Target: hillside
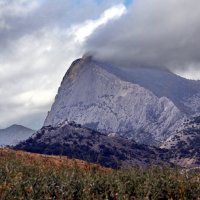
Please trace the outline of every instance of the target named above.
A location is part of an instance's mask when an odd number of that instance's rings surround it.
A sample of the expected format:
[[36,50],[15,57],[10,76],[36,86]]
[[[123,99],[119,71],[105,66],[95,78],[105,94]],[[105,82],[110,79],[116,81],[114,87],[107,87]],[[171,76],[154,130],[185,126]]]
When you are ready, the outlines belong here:
[[38,153],[60,155],[65,155],[71,158],[75,158],[88,161],[93,163],[97,163],[107,167],[118,168],[129,168],[137,165],[141,166],[145,166],[153,164],[169,165],[168,160],[166,160],[164,155],[165,151],[154,147],[149,147],[145,145],[138,144],[134,141],[123,138],[114,134],[109,135],[98,132],[88,128],[83,127],[75,122],[64,122],[66,123],[60,124],[56,127],[48,126],[44,127],[27,140],[15,146],[15,149]]
[[59,169],[64,167],[65,168],[70,168],[74,169],[77,168],[79,169],[88,171],[93,170],[97,170],[100,172],[107,172],[111,170],[112,169],[102,167],[102,166],[94,164],[91,164],[82,160],[74,159],[70,159],[66,157],[62,156],[44,155],[35,153],[31,153],[23,151],[16,151],[9,149],[0,149],[0,155],[2,160],[5,159],[9,158],[16,159],[20,161],[25,165],[34,165],[39,166],[46,169],[51,168]]
[[160,147],[168,150],[172,153],[170,155],[171,161],[175,163],[185,167],[189,166],[191,167],[200,166],[200,116],[195,116],[190,119],[186,120],[176,133],[173,134],[175,135],[167,139],[165,143]]

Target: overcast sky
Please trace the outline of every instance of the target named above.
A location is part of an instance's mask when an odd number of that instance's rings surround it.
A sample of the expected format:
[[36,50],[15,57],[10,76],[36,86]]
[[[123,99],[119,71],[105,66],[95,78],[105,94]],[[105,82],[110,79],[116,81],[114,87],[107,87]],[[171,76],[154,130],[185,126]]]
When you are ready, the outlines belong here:
[[129,66],[140,63],[143,65],[153,65],[161,67],[165,67],[188,78],[196,79],[200,79],[200,39],[199,35],[200,31],[200,0],[194,0],[106,0],[19,0],[0,0],[0,117],[0,129],[15,123],[20,124],[37,129],[42,126],[45,117],[53,101],[63,76],[73,60],[82,56],[85,52],[90,51],[95,52],[96,57],[113,62]]

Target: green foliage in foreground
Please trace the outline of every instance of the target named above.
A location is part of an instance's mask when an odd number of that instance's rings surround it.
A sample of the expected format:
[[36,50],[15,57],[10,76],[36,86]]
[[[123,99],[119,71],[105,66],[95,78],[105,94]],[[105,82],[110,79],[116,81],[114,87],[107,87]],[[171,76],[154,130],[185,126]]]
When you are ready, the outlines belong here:
[[74,169],[60,168],[39,166],[35,166],[30,164],[25,164],[23,160],[14,156],[0,157],[0,200],[13,200],[18,199],[25,200],[45,200],[49,199],[68,200],[76,200],[80,199],[87,200],[94,199],[92,200],[101,199],[118,200],[139,199],[143,200],[148,199],[186,199],[191,200],[196,199],[200,199],[200,171],[185,172],[168,168],[154,167],[144,170],[137,168],[127,171],[96,171],[95,169],[90,171],[82,170],[75,168]]

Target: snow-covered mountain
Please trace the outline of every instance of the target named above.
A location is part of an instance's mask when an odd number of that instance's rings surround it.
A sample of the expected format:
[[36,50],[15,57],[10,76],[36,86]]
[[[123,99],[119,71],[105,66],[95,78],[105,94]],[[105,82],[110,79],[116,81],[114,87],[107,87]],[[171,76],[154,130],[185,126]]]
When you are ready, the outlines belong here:
[[29,138],[35,131],[33,130],[20,125],[13,125],[9,127],[4,129],[0,129],[0,146],[3,147],[9,145],[16,145],[16,144]]
[[200,111],[200,81],[193,81],[185,79],[165,70],[145,68],[122,68],[114,66],[94,60],[90,57],[86,57],[73,62],[63,79],[57,95],[51,109],[45,121],[44,126],[56,126],[66,120],[73,121],[85,126],[108,134],[112,133],[116,133],[128,138],[133,138],[136,142],[154,145],[158,145],[172,135],[182,122],[184,118]]

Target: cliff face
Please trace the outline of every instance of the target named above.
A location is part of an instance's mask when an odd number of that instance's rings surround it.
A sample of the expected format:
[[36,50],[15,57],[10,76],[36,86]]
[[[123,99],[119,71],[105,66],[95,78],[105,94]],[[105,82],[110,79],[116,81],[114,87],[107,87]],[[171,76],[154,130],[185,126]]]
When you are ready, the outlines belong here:
[[[172,76],[173,84],[177,78],[177,83],[181,81],[188,81],[169,72],[152,69],[123,69],[93,60],[90,58],[83,58],[74,61],[64,77],[52,107],[45,121],[44,126],[50,125],[54,126],[66,120],[73,121],[82,125],[108,134],[113,132],[128,138],[132,138],[137,142],[141,143],[158,145],[167,138],[178,128],[187,112],[183,113],[186,107],[183,106],[182,99],[191,97],[183,94],[179,102],[176,97],[169,99],[170,91],[164,91],[166,89],[161,87],[165,81],[163,78],[168,79]],[[157,93],[158,88],[163,91]],[[162,93],[166,93],[166,96],[162,96]]]

